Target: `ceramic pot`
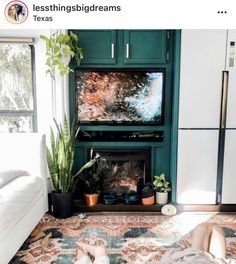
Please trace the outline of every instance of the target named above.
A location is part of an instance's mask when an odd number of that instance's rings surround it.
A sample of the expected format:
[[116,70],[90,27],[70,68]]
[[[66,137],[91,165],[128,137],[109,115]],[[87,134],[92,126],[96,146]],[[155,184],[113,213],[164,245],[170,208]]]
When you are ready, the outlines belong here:
[[125,204],[129,205],[133,205],[138,203],[139,202],[139,198],[140,198],[138,193],[134,192],[130,191],[132,192],[128,192],[121,195],[123,196],[121,197]]
[[166,204],[168,201],[168,192],[156,192],[156,203],[159,204]]
[[111,205],[115,204],[118,199],[118,196],[115,194],[104,194],[102,199],[104,204],[107,205]]
[[95,193],[93,194],[84,194],[85,200],[86,200],[86,204],[90,207],[95,206],[97,204],[98,200],[99,194]]
[[153,194],[153,196],[145,198],[142,198],[142,204],[145,205],[153,205],[155,202],[155,197]]
[[151,205],[155,203],[155,192],[153,188],[153,185],[151,183],[147,183],[144,186],[143,190],[142,188],[142,204],[145,205]]

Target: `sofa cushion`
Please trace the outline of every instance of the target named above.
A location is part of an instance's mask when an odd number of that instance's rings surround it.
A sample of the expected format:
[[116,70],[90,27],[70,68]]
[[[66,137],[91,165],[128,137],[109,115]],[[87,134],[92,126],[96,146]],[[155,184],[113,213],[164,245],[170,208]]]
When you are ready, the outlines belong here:
[[[3,186],[0,190],[1,201],[0,212],[0,241],[6,236],[19,221],[23,218],[27,211],[31,209],[35,204],[44,194],[44,184],[41,178],[36,176],[20,176],[9,182]],[[23,226],[20,228],[28,228]]]
[[25,171],[21,170],[2,170],[4,171],[0,171],[0,188],[6,184],[8,182],[18,177],[26,175],[29,175],[29,173]]

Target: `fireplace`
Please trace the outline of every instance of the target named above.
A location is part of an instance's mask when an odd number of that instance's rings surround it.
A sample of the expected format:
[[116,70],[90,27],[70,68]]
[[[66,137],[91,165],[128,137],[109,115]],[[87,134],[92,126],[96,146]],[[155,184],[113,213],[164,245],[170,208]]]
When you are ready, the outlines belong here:
[[128,147],[124,148],[116,147],[103,147],[99,148],[94,148],[90,149],[91,157],[93,157],[99,153],[100,157],[97,168],[101,171],[102,179],[102,193],[111,193],[115,194],[119,196],[130,191],[137,192],[139,193],[142,187],[145,182],[150,182],[150,148],[147,147],[143,148]]

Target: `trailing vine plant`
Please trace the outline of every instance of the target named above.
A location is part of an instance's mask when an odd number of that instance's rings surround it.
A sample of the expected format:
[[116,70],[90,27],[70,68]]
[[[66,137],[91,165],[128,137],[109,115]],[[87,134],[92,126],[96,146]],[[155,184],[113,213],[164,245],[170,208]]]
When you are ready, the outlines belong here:
[[74,58],[78,66],[83,58],[83,53],[82,49],[78,45],[79,40],[77,35],[70,31],[69,35],[65,34],[62,34],[58,31],[48,37],[44,35],[40,35],[40,37],[46,44],[46,54],[47,58],[46,60],[46,64],[48,68],[46,72],[48,74],[55,80],[55,73],[56,69],[59,70],[60,75],[63,76],[69,72],[73,71],[69,64],[72,58]]

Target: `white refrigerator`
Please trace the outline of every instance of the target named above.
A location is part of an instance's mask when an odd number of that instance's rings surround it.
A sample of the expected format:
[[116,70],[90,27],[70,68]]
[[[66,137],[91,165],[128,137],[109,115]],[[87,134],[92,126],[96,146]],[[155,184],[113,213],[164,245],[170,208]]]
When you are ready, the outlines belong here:
[[236,30],[228,30],[227,55],[226,65],[226,69],[228,72],[228,85],[227,100],[226,113],[225,136],[224,154],[223,165],[222,191],[221,204],[236,204],[236,54]]
[[236,184],[236,177],[232,175],[236,168],[236,158],[231,157],[236,154],[236,121],[234,117],[234,112],[236,115],[236,71],[235,52],[236,30],[183,30],[181,40],[180,92],[179,97],[179,118],[177,168],[177,203],[184,204],[205,204],[228,203],[236,203],[236,196],[232,192],[232,183]]

